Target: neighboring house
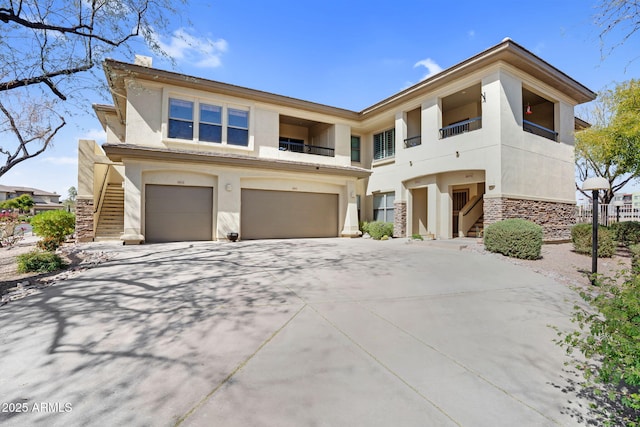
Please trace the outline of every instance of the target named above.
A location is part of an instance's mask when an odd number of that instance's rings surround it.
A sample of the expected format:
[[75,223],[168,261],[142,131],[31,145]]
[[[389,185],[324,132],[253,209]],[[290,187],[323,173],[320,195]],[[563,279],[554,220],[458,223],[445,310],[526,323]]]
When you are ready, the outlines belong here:
[[77,203],[78,233],[80,240],[117,236],[125,242],[226,239],[229,233],[238,232],[241,239],[342,236],[359,236],[358,221],[381,220],[395,222],[394,236],[433,234],[442,239],[477,234],[487,224],[510,217],[527,218],[543,226],[546,240],[568,240],[575,208],[573,128],[587,125],[574,119],[574,106],[595,99],[595,93],[509,39],[359,112],[351,111],[237,86],[151,68],[149,58],[137,57],[134,65],[107,59],[103,66],[115,105],[93,106],[108,136],[102,148],[91,141],[79,141],[79,179]]
[[7,200],[16,198],[24,194],[30,195],[34,202],[34,205],[31,212],[34,214],[49,210],[62,209],[64,208],[59,199],[60,195],[29,187],[11,186],[0,185],[0,202]]

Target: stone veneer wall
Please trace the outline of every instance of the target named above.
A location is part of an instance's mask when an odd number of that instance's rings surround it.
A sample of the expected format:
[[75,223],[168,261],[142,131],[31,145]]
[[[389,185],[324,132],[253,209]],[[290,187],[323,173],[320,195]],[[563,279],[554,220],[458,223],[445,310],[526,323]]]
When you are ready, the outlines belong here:
[[94,208],[93,197],[89,198],[77,198],[75,211],[76,219],[76,242],[91,242],[94,238],[94,223],[93,216]]
[[529,220],[543,227],[543,240],[551,242],[556,241],[566,241],[571,239],[571,226],[575,224],[575,204],[566,203],[504,198],[484,198],[484,223],[485,227],[490,224],[504,219],[513,218],[521,218]]
[[406,231],[407,209],[407,205],[406,201],[394,201],[394,230],[393,237],[406,237]]

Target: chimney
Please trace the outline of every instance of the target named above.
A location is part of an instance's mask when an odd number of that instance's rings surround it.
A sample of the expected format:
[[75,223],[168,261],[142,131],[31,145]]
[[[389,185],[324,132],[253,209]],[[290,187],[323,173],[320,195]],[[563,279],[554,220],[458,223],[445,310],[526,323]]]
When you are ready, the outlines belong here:
[[134,64],[137,65],[146,67],[151,68],[152,66],[152,57],[140,55],[136,54]]

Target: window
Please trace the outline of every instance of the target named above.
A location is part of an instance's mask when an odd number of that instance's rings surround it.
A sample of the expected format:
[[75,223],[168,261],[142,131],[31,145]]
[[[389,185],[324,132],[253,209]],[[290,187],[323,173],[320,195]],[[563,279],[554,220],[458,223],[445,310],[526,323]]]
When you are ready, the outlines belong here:
[[170,138],[193,139],[193,111],[194,103],[189,101],[180,100],[171,98],[169,101],[169,120],[168,137]]
[[208,142],[221,143],[222,141],[222,107],[213,105],[204,104],[200,104],[199,140]]
[[373,198],[374,218],[375,221],[394,222],[394,205],[395,193],[389,193],[376,194]]
[[247,147],[249,143],[249,111],[237,108],[231,108],[226,106],[209,104],[202,102],[169,98],[169,107],[167,137],[177,139],[192,140],[209,143],[226,144]]
[[362,161],[361,160],[360,153],[361,150],[360,146],[360,137],[358,136],[351,136],[351,161],[358,162]]
[[385,159],[383,158],[394,157],[395,153],[395,129],[391,129],[374,135],[374,160]]
[[248,144],[249,112],[244,110],[240,110],[229,108],[228,111],[228,133],[227,140],[228,144],[235,145],[247,146]]

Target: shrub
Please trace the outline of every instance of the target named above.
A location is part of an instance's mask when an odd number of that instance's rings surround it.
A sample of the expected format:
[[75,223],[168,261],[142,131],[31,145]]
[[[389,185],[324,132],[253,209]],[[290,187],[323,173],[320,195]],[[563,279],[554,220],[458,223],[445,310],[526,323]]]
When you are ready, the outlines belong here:
[[369,225],[370,223],[366,221],[361,221],[359,224],[360,231],[364,234],[363,235],[366,233],[369,233]]
[[49,237],[45,237],[37,242],[36,244],[38,248],[46,251],[55,252],[58,247],[60,246],[60,242],[57,239]]
[[[592,251],[592,224],[577,224],[571,228],[571,236],[574,249],[577,253],[591,255]],[[610,257],[614,255],[616,250],[616,243],[613,238],[613,233],[607,228],[603,226],[598,226],[598,257]]]
[[22,254],[17,256],[18,268],[18,273],[37,272],[50,272],[64,268],[67,264],[56,254],[52,252],[42,251],[36,251],[38,250]]
[[540,258],[543,234],[542,227],[530,221],[522,219],[515,218],[497,222],[488,226],[484,231],[484,242],[486,249],[492,252],[496,252],[511,257],[522,259],[536,259]]
[[555,342],[567,350],[568,355],[577,349],[585,358],[591,359],[588,364],[581,360],[574,359],[574,366],[582,372],[586,380],[586,387],[599,393],[613,404],[604,406],[603,413],[610,419],[604,425],[640,426],[640,339],[640,275],[633,274],[625,277],[624,283],[620,285],[616,279],[598,280],[599,289],[592,292],[580,291],[581,298],[589,305],[575,304],[571,319],[580,328],[569,332],[561,331],[555,328],[559,337]]
[[71,235],[74,231],[75,227],[75,216],[71,213],[61,210],[54,210],[41,213],[35,216],[31,219],[31,223],[34,233],[44,238],[49,238],[55,240],[59,243],[63,243],[67,236]]
[[629,248],[631,252],[631,264],[632,270],[635,274],[639,274],[640,276],[640,244],[635,244],[637,245],[631,245]]
[[627,246],[636,244],[640,243],[640,222],[636,221],[625,221],[611,224],[610,228],[614,234],[615,240],[622,245]]
[[380,221],[376,221],[368,223],[368,232],[371,237],[376,240],[380,240],[384,236],[388,237],[393,235],[393,223],[384,222]]
[[17,219],[16,215],[11,214],[0,217],[0,248],[9,248],[13,247],[16,243],[23,239],[24,235],[24,228],[20,226],[20,224]]
[[414,240],[418,240],[422,241],[424,240],[422,236],[420,234],[414,233],[413,235],[412,233],[411,239]]

